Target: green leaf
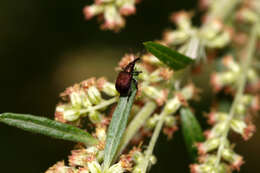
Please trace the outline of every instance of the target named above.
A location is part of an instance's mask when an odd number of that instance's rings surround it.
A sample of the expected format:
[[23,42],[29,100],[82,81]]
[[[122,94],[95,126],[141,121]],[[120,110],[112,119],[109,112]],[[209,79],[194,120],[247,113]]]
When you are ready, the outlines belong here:
[[134,83],[132,81],[131,90],[131,95],[129,96],[120,96],[119,101],[116,108],[114,112],[108,129],[104,156],[104,170],[107,170],[115,156],[116,152],[118,148],[127,124],[128,116],[130,113],[134,100],[137,90]]
[[164,63],[174,70],[179,70],[184,68],[190,64],[194,62],[194,60],[167,47],[160,44],[153,42],[150,41],[143,43],[148,51],[151,53]]
[[0,114],[0,122],[2,122],[11,126],[14,126],[21,129],[28,131],[45,135],[60,139],[62,139],[77,142],[81,142],[86,144],[87,145],[93,145],[98,143],[98,140],[85,131],[73,126],[55,121],[44,117],[30,115],[26,114],[8,113],[2,113],[4,114]]
[[199,142],[204,141],[204,137],[199,123],[196,118],[191,111],[187,108],[182,108],[180,112],[181,112],[181,118],[182,132],[186,146],[187,149],[192,161],[196,161],[197,155],[197,150],[195,146],[195,143]]

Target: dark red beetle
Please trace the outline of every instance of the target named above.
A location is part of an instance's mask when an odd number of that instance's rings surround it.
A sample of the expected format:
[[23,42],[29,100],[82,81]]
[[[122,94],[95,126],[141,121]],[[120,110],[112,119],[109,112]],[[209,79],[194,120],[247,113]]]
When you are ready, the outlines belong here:
[[137,87],[137,83],[133,78],[133,75],[141,73],[137,71],[134,71],[134,68],[136,61],[140,60],[140,58],[136,58],[136,59],[129,63],[118,75],[115,86],[117,90],[120,94],[121,95],[128,95],[131,85],[133,79],[136,85]]

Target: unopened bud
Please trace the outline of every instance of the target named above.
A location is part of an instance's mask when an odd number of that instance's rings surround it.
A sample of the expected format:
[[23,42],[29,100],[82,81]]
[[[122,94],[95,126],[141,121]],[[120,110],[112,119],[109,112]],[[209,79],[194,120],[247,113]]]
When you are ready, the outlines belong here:
[[222,48],[228,44],[230,42],[231,38],[230,33],[228,32],[222,32],[221,34],[217,35],[214,39],[207,43],[207,46],[211,48]]
[[232,130],[233,130],[238,133],[242,135],[243,135],[244,131],[244,130],[247,126],[247,125],[244,121],[237,119],[232,119],[231,122],[231,126]]
[[94,110],[89,113],[89,117],[90,121],[94,124],[101,122],[101,113],[97,111]]
[[229,148],[225,148],[222,152],[222,155],[223,159],[224,159],[230,163],[231,163],[232,170],[233,169],[239,170],[241,165],[244,163],[243,158],[243,157],[237,154]]
[[145,127],[150,128],[148,129],[153,129],[157,123],[159,119],[160,118],[158,114],[154,114],[153,116],[149,118],[145,125]]
[[176,118],[172,116],[169,115],[165,117],[165,125],[169,127],[174,127],[172,126],[176,125]]
[[181,105],[181,102],[177,96],[175,96],[175,97],[171,99],[166,102],[166,107],[165,105],[164,111],[167,112],[165,113],[169,115],[177,111]]
[[95,158],[94,160],[92,160],[88,162],[87,161],[87,165],[88,167],[90,172],[93,173],[100,173],[102,170],[101,166],[97,161]]
[[196,144],[198,149],[199,154],[202,155],[217,148],[218,147],[220,143],[220,139],[218,138],[212,138],[210,139],[209,139],[202,143],[198,143]]
[[238,11],[236,18],[240,21],[252,23],[254,23],[258,21],[258,15],[252,10],[248,8],[242,8],[242,9]]
[[185,32],[181,30],[179,31],[165,31],[163,37],[163,39],[167,44],[176,45],[184,43],[189,37],[189,35]]
[[73,121],[77,120],[80,116],[80,114],[79,110],[78,110],[71,108],[70,109],[68,108],[64,110],[63,114],[63,118],[67,121]]
[[95,104],[99,104],[101,101],[102,100],[101,95],[97,88],[94,86],[90,86],[92,87],[88,88],[87,92],[89,100],[91,101],[91,103]]
[[207,139],[214,138],[216,138],[222,135],[224,132],[226,128],[226,123],[224,122],[220,122],[216,124],[213,128],[213,129],[206,131],[205,136],[206,134]]
[[117,163],[113,165],[105,172],[108,173],[121,173],[125,172],[125,171],[121,164],[119,163]]
[[103,6],[97,5],[92,5],[90,6],[86,6],[83,10],[84,15],[87,20],[91,18],[96,15],[100,14],[104,9]]

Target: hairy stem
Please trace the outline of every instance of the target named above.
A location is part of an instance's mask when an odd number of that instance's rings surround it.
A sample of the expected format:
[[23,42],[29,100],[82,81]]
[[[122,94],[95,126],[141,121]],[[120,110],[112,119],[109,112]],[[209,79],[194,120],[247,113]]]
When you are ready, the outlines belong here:
[[148,167],[149,163],[149,159],[151,156],[153,152],[156,142],[158,138],[164,122],[164,120],[167,115],[165,111],[162,111],[162,112],[159,117],[160,117],[160,118],[157,124],[156,125],[156,126],[151,139],[147,150],[146,150],[144,162],[142,166],[142,169],[143,173],[145,173]]
[[113,97],[115,98],[112,98],[108,100],[106,100],[101,103],[97,105],[86,109],[82,109],[80,112],[80,114],[82,114],[96,110],[101,109],[110,105],[118,101],[118,97]]

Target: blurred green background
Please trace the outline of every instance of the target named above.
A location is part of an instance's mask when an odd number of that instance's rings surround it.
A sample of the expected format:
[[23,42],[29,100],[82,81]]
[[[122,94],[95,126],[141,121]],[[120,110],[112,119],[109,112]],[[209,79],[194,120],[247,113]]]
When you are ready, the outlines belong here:
[[[117,34],[109,31],[100,31],[96,18],[85,22],[82,12],[83,7],[93,2],[85,0],[68,1],[46,0],[22,0],[16,1],[0,0],[0,50],[1,64],[0,68],[1,86],[0,112],[7,112],[28,113],[53,118],[55,107],[59,100],[58,96],[64,89],[72,84],[93,76],[105,76],[113,81],[116,75],[114,68],[120,58],[126,53],[139,51],[143,49],[141,42],[161,38],[162,31],[171,26],[167,18],[171,12],[183,9],[187,10],[196,8],[197,0],[184,0],[180,1],[166,0],[145,0],[137,6],[137,14],[127,18],[127,27]],[[36,173],[43,172],[56,162],[67,158],[74,143],[49,138],[44,136],[28,133],[6,125],[0,124],[0,172],[23,173]],[[159,162],[152,168],[152,173],[176,172],[188,172],[189,161],[180,133],[176,133],[173,140],[167,142],[166,137],[162,135],[155,149],[155,153]],[[242,168],[242,173],[254,173],[259,172],[260,168],[259,160],[260,154],[258,147],[260,143],[260,134],[258,131],[249,142],[238,142],[237,151],[245,157],[246,164]],[[259,118],[255,123],[260,125]]]

